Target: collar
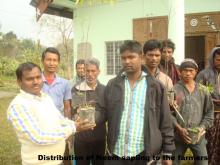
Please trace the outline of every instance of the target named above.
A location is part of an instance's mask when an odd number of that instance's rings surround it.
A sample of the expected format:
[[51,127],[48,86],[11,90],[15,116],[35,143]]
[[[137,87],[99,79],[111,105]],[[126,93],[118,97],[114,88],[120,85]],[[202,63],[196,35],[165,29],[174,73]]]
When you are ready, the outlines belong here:
[[160,72],[160,70],[157,66],[156,72],[154,76],[156,77],[159,76]]
[[79,84],[75,86],[76,89],[82,91],[95,90],[98,84],[98,80],[96,84],[92,89],[89,85],[88,87],[88,85],[85,80]]
[[[186,89],[188,90],[186,87],[185,82],[184,84],[183,80],[181,80],[176,83],[182,86]],[[195,85],[195,88],[197,88],[199,84],[195,82],[194,81]]]
[[20,93],[23,97],[31,99],[35,99],[40,100],[46,97],[47,95],[41,91],[40,94],[41,92],[41,96],[39,96],[23,91],[25,90],[20,89]]
[[[141,75],[139,79],[143,79],[142,78],[147,76],[147,73],[143,71],[142,70]],[[124,70],[121,74],[122,79],[123,78],[127,78],[127,74]]]
[[[54,81],[51,85],[60,81],[60,77],[56,74],[55,75]],[[42,79],[44,83],[47,83],[47,81],[43,73],[42,74]]]
[[76,79],[86,79],[84,77],[80,77],[77,75],[76,74]]

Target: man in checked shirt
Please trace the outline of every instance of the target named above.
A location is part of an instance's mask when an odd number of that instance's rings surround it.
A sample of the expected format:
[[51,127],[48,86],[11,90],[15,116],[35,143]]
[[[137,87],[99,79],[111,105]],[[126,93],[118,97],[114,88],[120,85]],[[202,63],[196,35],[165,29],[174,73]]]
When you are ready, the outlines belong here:
[[[167,100],[164,86],[152,76],[146,68],[142,64],[142,48],[140,43],[132,40],[128,40],[121,45],[120,50],[121,58],[123,69],[117,76],[109,81],[105,89],[105,96],[104,96],[106,107],[106,116],[108,123],[107,145],[108,153],[114,160],[106,160],[104,165],[137,165],[156,164],[153,159],[156,155],[156,157],[162,153],[164,157],[170,157],[174,149],[175,149],[173,137],[173,130],[170,111]],[[163,165],[171,165],[173,161],[164,159],[162,162]],[[134,158],[134,160],[130,162],[129,158]],[[145,158],[139,160],[138,157]],[[124,159],[126,156],[127,160]]]
[[21,143],[21,149],[22,165],[58,165],[62,163],[62,160],[54,159],[56,160],[39,160],[39,155],[49,156],[50,157],[63,156],[65,148],[65,140],[72,134],[79,131],[85,131],[83,130],[93,129],[95,125],[88,124],[88,121],[79,121],[74,122],[68,119],[63,117],[58,109],[57,109],[52,100],[49,96],[41,91],[43,82],[41,70],[39,66],[33,63],[28,62],[22,64],[17,68],[16,73],[18,85],[21,87],[20,92],[13,100],[9,106],[7,113],[7,117],[12,124],[17,134],[18,138]]

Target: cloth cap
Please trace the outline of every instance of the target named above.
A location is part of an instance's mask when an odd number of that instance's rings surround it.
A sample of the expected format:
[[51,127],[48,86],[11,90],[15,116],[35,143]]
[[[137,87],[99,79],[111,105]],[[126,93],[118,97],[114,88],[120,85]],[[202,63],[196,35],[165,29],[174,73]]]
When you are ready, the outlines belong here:
[[191,68],[198,69],[198,65],[197,64],[193,59],[188,58],[184,60],[180,65],[180,70],[182,70],[186,68]]

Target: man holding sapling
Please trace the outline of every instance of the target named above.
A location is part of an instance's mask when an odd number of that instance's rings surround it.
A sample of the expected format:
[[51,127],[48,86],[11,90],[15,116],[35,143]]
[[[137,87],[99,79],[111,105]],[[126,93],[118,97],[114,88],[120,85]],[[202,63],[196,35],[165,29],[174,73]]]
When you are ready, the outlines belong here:
[[85,68],[86,76],[85,81],[78,84],[72,88],[72,105],[75,118],[86,119],[93,124],[95,122],[96,126],[93,130],[89,130],[82,133],[75,133],[74,146],[75,156],[83,156],[83,160],[76,160],[77,165],[89,165],[91,160],[93,165],[103,165],[104,161],[97,158],[96,156],[103,157],[105,153],[105,143],[106,129],[104,119],[104,92],[105,86],[100,83],[97,79],[100,72],[99,67],[100,64],[98,60],[94,58],[92,58],[85,61]]
[[[68,119],[63,117],[60,112],[55,105],[50,96],[43,92],[42,91],[42,87],[43,83],[41,70],[39,66],[30,62],[20,64],[16,71],[17,82],[20,88],[20,93],[14,98],[10,104],[8,109],[7,114],[8,119],[12,124],[19,140],[21,144],[21,153],[22,165],[57,165],[62,163],[65,149],[65,140],[71,135],[76,132],[88,130],[89,129],[93,129],[95,125],[89,123],[85,121],[78,121],[74,122]],[[46,159],[42,159],[43,156],[49,157],[51,158]],[[52,159],[51,157],[58,157],[57,156],[61,157]]]
[[181,80],[174,86],[174,90],[176,94],[176,102],[178,107],[179,115],[178,112],[173,120],[175,131],[175,141],[176,149],[174,153],[175,159],[174,164],[179,165],[180,163],[181,157],[184,157],[184,154],[188,147],[190,148],[193,154],[195,164],[204,165],[208,165],[208,159],[206,147],[206,140],[204,136],[206,130],[212,126],[213,122],[213,109],[214,109],[211,97],[209,93],[205,89],[203,85],[199,84],[194,81],[198,68],[198,66],[194,60],[190,59],[185,59],[180,66],[180,70]]

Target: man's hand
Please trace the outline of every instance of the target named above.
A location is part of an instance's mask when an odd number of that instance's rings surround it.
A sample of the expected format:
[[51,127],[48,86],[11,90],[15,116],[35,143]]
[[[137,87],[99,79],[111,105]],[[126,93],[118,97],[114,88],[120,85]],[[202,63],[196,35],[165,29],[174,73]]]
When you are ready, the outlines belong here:
[[93,130],[96,125],[97,124],[91,124],[88,120],[80,121],[80,118],[78,118],[75,122],[76,128],[76,132],[79,132],[89,130]]
[[70,151],[73,146],[73,135],[72,135],[67,138],[69,139],[66,139],[66,143],[68,143],[68,145]]
[[211,99],[214,101],[212,102],[219,103],[220,103],[220,100],[216,99]]
[[212,99],[214,104],[220,105],[220,100],[218,99]]
[[162,160],[162,165],[172,165],[172,160]]
[[198,143],[203,135],[206,133],[205,129],[202,127],[198,128],[199,130],[198,137],[196,143]]
[[179,110],[178,109],[177,101],[175,100],[170,101],[172,100],[169,101],[170,109],[171,111],[175,111],[175,109]]
[[189,133],[188,133],[187,129],[181,127],[181,126],[177,126],[179,127],[176,127],[178,133],[182,139],[186,144],[191,144],[192,143],[192,139],[189,137]]

